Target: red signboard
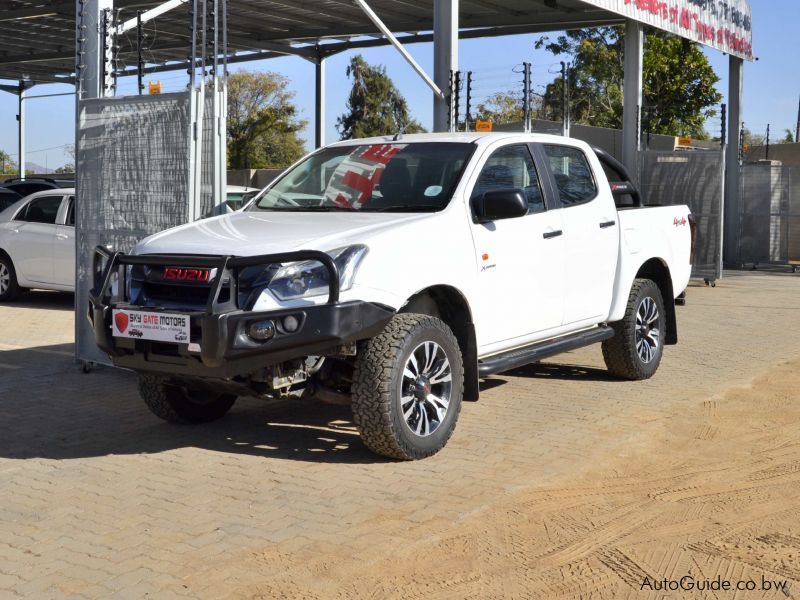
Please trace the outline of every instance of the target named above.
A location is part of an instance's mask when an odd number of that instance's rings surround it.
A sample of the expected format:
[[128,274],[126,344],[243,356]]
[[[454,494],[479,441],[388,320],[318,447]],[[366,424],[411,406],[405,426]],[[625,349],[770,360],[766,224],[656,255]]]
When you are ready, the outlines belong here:
[[752,12],[747,0],[583,0],[583,2],[670,32],[741,58],[753,60],[752,20]]

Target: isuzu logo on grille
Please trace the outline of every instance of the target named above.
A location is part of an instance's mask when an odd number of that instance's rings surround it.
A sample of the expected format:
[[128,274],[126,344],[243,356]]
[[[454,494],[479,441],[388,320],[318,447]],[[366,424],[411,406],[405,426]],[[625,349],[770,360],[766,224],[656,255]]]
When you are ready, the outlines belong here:
[[168,281],[194,282],[201,283],[208,283],[213,277],[215,269],[192,268],[174,267],[165,267],[163,271],[163,280]]

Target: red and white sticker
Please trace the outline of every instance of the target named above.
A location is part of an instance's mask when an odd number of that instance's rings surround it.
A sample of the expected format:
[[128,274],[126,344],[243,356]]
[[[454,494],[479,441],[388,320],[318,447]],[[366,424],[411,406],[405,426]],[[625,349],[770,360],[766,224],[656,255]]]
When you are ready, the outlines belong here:
[[190,336],[190,319],[188,315],[155,312],[120,310],[114,309],[112,320],[112,330],[113,336],[117,337],[177,343],[188,343]]

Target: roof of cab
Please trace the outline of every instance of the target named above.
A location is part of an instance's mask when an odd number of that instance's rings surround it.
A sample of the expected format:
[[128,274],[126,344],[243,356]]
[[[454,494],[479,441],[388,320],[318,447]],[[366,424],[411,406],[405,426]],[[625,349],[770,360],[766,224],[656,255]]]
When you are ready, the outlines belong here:
[[439,132],[433,133],[402,134],[390,136],[381,136],[366,138],[344,140],[330,144],[329,147],[334,147],[356,145],[368,145],[372,144],[438,142],[484,144],[503,139],[511,140],[516,139],[528,142],[534,142],[573,141],[572,138],[548,134],[516,132],[493,132],[489,133],[475,132]]

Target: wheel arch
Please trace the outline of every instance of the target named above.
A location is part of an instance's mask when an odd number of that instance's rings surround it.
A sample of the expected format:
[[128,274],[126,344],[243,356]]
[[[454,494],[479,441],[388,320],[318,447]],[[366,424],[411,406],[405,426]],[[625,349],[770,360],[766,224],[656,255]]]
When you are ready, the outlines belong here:
[[658,287],[661,293],[666,314],[667,326],[665,338],[665,345],[674,345],[678,343],[677,330],[677,323],[672,276],[666,263],[661,258],[651,258],[642,265],[638,270],[635,278],[639,278],[652,280]]
[[471,308],[464,294],[455,287],[447,285],[435,285],[423,289],[412,295],[403,305],[398,312],[425,314],[439,318],[450,327],[458,342],[462,353],[464,368],[464,400],[473,401],[478,400],[479,392],[478,366],[476,337]]

